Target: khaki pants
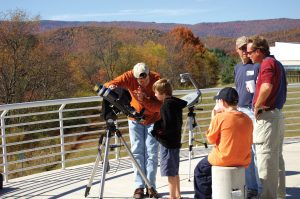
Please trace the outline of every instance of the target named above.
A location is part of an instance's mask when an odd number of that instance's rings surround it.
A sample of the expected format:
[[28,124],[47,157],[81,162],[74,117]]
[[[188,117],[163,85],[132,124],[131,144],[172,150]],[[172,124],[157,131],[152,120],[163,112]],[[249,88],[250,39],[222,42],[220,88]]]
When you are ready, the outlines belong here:
[[258,172],[261,183],[263,188],[261,196],[262,199],[270,199],[285,198],[285,171],[284,160],[282,155],[282,151],[284,135],[284,119],[283,115],[279,109],[275,109],[270,111],[264,111],[259,117],[255,126],[254,133],[254,139],[253,141],[256,147],[257,161]]

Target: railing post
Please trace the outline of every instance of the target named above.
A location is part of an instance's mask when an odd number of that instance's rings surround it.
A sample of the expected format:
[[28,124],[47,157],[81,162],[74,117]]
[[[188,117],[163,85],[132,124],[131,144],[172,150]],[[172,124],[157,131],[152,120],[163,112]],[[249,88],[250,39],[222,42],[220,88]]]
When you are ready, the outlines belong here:
[[8,181],[8,168],[7,151],[6,141],[5,124],[5,115],[7,114],[8,110],[4,110],[1,115],[1,130],[2,146],[3,146],[2,149],[3,156],[4,172],[4,179],[7,184]]
[[59,122],[60,134],[61,150],[61,161],[62,169],[65,169],[65,155],[64,140],[64,136],[63,119],[63,110],[66,105],[67,104],[62,104],[59,109]]
[[[116,147],[114,153],[115,151],[115,159],[119,159],[120,157],[119,158],[120,151],[120,147]],[[118,145],[120,144],[120,140],[118,136],[116,134],[114,135],[115,137],[115,144]],[[117,121],[113,122],[115,123],[117,130],[118,128],[118,122]]]

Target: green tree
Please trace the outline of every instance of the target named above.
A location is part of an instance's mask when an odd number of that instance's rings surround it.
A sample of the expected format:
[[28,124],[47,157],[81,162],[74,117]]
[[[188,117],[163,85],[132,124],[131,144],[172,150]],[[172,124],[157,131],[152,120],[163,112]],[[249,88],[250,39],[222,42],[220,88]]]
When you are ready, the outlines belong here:
[[229,84],[234,82],[234,67],[237,62],[238,62],[238,58],[227,55],[224,50],[215,48],[217,49],[213,49],[209,50],[213,53],[214,53],[218,60],[220,73],[220,79],[222,84]]

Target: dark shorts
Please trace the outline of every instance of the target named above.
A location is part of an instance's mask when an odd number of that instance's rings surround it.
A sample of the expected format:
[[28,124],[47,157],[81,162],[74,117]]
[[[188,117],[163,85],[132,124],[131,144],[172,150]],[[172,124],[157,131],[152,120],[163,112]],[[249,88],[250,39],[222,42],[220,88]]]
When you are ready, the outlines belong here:
[[165,147],[162,145],[160,145],[160,166],[161,176],[177,176],[179,173],[179,162],[180,160],[179,155],[180,149],[178,148],[173,149],[169,149]]

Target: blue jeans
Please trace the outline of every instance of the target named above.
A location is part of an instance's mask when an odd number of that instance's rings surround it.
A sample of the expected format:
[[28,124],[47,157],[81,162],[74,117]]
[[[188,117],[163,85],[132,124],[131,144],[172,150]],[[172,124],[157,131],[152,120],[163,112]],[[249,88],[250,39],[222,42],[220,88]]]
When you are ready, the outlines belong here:
[[212,197],[212,166],[208,161],[208,157],[206,156],[198,163],[194,170],[194,189],[195,193],[194,198],[197,199],[211,199]]
[[[138,163],[141,169],[147,178],[150,182],[152,187],[156,189],[156,178],[158,163],[158,142],[151,134],[152,129],[154,124],[144,125],[132,120],[128,120],[129,129],[129,133],[131,145],[131,150],[133,155],[135,159]],[[137,170],[133,164],[134,173],[135,177],[135,182],[136,188],[145,188],[146,185],[141,175]]]
[[[246,181],[247,190],[251,192],[257,192],[258,194],[262,193],[262,186],[259,179],[257,166],[256,155],[256,151],[254,143],[251,148],[252,150],[251,157],[252,155],[250,164],[248,167],[245,171]],[[251,110],[250,108],[243,108],[239,107],[238,110],[248,115],[252,121],[253,123],[253,125],[255,125],[255,121],[254,114]]]

